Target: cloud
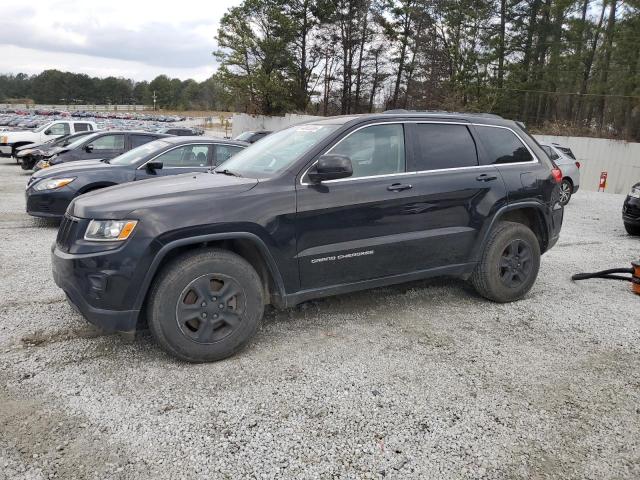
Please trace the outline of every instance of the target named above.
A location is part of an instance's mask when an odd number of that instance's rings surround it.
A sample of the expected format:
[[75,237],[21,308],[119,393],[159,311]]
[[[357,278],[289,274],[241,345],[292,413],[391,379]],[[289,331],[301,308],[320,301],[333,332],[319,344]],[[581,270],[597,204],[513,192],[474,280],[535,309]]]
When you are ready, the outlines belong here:
[[210,71],[216,62],[211,54],[216,47],[214,38],[219,20],[225,11],[239,0],[220,2],[197,0],[185,0],[175,3],[171,9],[165,7],[159,2],[113,0],[106,5],[69,0],[42,2],[36,1],[26,5],[18,0],[3,0],[10,3],[3,7],[3,14],[0,18],[0,45],[4,53],[10,47],[22,49],[26,52],[45,52],[55,60],[64,55],[81,55],[89,60],[89,65],[78,66],[76,70],[87,71],[102,59],[124,62],[132,62],[156,68]]

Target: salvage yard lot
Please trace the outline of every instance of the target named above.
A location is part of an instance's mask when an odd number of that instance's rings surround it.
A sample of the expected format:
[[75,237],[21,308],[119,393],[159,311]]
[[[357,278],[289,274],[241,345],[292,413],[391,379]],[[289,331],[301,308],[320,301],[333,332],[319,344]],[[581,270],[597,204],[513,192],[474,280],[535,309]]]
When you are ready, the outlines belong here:
[[624,196],[580,191],[565,210],[565,222],[559,244],[543,257],[538,281],[525,300],[500,306],[479,298],[464,282],[445,279],[407,284],[314,301],[282,312],[269,311],[257,338],[240,354],[216,364],[192,365],[179,362],[163,353],[145,332],[132,342],[96,331],[71,309],[51,278],[49,254],[57,227],[24,214],[24,187],[28,177],[9,159],[0,161],[0,478],[329,478],[636,478],[640,477],[640,300],[630,293],[628,283],[599,280],[571,283],[571,273],[625,265],[640,257],[640,240],[625,235],[620,216]]

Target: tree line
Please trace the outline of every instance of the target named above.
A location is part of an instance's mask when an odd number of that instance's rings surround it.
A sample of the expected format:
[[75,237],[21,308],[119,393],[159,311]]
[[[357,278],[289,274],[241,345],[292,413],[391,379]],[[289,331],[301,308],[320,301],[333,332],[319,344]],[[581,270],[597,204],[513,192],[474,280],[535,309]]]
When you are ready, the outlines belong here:
[[241,5],[229,9],[220,22],[217,38],[219,47],[215,54],[221,64],[217,75],[235,110],[268,114],[298,111],[325,115],[369,112],[379,109],[457,110],[491,112],[535,126],[556,125],[564,131],[596,131],[602,134],[640,140],[640,0],[423,0],[245,0]]
[[161,74],[151,81],[135,81],[130,79],[113,77],[99,78],[77,73],[63,72],[56,70],[47,70],[39,74],[31,76],[25,74],[9,75],[0,75],[0,102],[17,99],[27,99],[39,104],[122,104],[127,105],[132,104],[153,105],[153,97],[155,93],[157,107],[168,109],[197,110],[227,110],[229,105],[223,101],[225,97],[217,79],[213,78],[200,82],[191,79],[185,80],[173,79]]

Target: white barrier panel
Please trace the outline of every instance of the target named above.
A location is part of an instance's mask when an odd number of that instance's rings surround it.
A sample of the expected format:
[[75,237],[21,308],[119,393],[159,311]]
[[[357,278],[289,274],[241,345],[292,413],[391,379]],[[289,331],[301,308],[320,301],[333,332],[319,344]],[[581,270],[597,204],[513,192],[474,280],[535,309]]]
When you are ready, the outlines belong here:
[[321,119],[326,117],[312,116],[308,115],[288,114],[282,117],[274,116],[253,115],[243,114],[234,114],[232,117],[232,134],[234,138],[241,133],[246,131],[261,130],[277,131],[288,126],[309,121],[316,119]]
[[580,173],[580,189],[597,191],[601,172],[608,172],[606,192],[625,194],[629,192],[632,185],[640,181],[640,143],[634,143],[615,140],[585,137],[574,137],[539,135],[534,135],[540,143],[550,143],[555,142],[563,146],[568,146],[581,164]]

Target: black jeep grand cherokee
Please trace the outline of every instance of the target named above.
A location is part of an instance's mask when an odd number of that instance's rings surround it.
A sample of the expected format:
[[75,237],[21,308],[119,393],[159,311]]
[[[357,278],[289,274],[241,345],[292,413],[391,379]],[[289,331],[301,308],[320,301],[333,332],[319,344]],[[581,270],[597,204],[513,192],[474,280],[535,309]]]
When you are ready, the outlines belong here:
[[557,242],[564,212],[557,199],[561,175],[535,141],[515,123],[488,115],[403,113],[328,118],[276,132],[234,156],[214,173],[187,174],[117,186],[80,196],[70,204],[53,247],[53,276],[70,300],[91,323],[113,330],[132,331],[145,311],[152,334],[166,351],[186,361],[211,361],[229,357],[249,341],[259,325],[265,303],[284,308],[314,298],[434,276],[449,275],[469,279],[482,296],[502,303],[523,298],[536,280],[542,254]]

